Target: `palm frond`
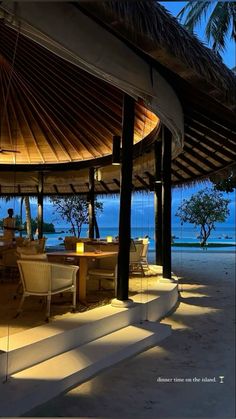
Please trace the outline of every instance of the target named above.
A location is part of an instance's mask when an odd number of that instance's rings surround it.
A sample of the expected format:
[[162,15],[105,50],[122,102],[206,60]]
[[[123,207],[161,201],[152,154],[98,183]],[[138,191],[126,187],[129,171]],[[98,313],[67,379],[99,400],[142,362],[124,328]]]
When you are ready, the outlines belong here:
[[187,6],[185,6],[187,12],[187,10],[189,10],[185,20],[184,25],[188,31],[189,30],[192,34],[194,30],[194,29],[201,20],[203,16],[206,17],[207,12],[209,8],[212,4],[212,1],[192,1],[187,4]]
[[213,50],[217,52],[225,50],[225,41],[230,28],[231,21],[231,17],[230,10],[228,6],[228,2],[218,2],[213,11],[209,19],[206,27],[206,31],[205,31],[208,42],[212,39],[213,41]]
[[234,2],[228,2],[228,7],[230,11],[230,13],[232,17],[232,26],[231,39],[235,41],[236,41],[236,3]]
[[228,1],[218,1],[215,0],[211,1],[192,1],[187,4],[180,12],[178,15],[181,21],[185,19],[184,25],[189,32],[193,33],[194,29],[204,16],[206,20],[209,10],[213,3],[217,3],[214,8],[207,23],[205,32],[206,36],[208,42],[213,41],[213,50],[217,52],[225,50],[225,41],[230,30],[232,27],[231,38],[235,40],[236,38],[236,3]]

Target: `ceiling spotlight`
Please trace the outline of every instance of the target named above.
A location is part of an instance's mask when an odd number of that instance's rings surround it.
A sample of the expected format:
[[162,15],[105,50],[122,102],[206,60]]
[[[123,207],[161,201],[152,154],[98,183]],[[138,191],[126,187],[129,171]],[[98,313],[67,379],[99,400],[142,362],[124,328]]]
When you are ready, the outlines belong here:
[[112,156],[112,165],[120,165],[120,154],[121,138],[120,136],[114,135],[113,138]]

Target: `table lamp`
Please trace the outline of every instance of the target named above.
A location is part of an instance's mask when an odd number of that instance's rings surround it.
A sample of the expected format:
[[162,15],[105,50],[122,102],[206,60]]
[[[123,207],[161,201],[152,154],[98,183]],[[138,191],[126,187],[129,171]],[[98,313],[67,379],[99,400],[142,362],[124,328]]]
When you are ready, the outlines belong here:
[[76,253],[84,253],[84,243],[82,242],[77,242],[76,245]]

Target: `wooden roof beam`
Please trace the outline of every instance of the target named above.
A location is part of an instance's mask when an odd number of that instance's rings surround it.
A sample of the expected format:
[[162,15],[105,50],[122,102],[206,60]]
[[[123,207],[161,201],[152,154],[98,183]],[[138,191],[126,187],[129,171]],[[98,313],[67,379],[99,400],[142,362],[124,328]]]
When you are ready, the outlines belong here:
[[105,190],[107,193],[111,193],[112,192],[108,187],[104,181],[100,180],[99,182]]
[[[16,197],[22,197],[26,196],[33,197],[37,197],[38,194],[35,192],[20,192],[22,193],[14,192],[16,193],[10,192],[3,192],[5,193],[1,195],[3,196]],[[46,197],[54,196],[58,196],[58,193],[54,192],[47,192],[42,195]],[[62,196],[72,196],[72,192],[60,192],[59,195]],[[77,195],[79,195],[84,197],[86,193],[82,192]]]
[[178,173],[175,169],[171,168],[171,172],[173,175],[174,176],[180,181],[184,181],[186,179]]
[[143,173],[148,177],[149,181],[149,188],[150,190],[154,190],[154,186],[155,178],[150,172],[146,171]]
[[[203,117],[207,114],[207,118],[211,121],[215,122],[223,127],[228,127],[226,128],[235,131],[236,129],[236,125],[232,118],[232,114],[225,110],[224,106],[222,106],[210,100],[207,104],[202,102],[202,97],[196,101],[196,96],[191,98],[191,103],[189,100],[190,95],[189,94],[189,88],[186,92],[184,106],[184,114],[191,115],[191,111],[194,112]],[[197,105],[198,111],[196,111],[196,103]]]
[[[25,102],[23,97],[18,94],[17,90],[15,90],[15,95],[17,95],[17,99],[21,107],[21,113],[28,131],[30,134],[30,139],[31,137],[33,143],[42,162],[43,163],[45,163],[45,160],[43,155],[37,142],[37,139],[31,125],[32,123],[37,124],[37,122],[33,116],[32,111],[31,113],[30,112],[29,107],[29,105]],[[28,114],[32,114],[32,120],[30,125],[27,117]],[[25,87],[23,84],[23,88]],[[29,156],[30,158],[30,154],[29,152]]]
[[217,120],[210,118],[197,110],[190,107],[189,106],[186,110],[185,117],[186,120],[193,120],[197,123],[204,125],[206,127],[211,129],[222,136],[227,138],[233,134],[234,134],[235,137],[236,131],[236,125],[232,126],[232,124],[229,128],[229,124],[224,122],[224,124],[217,119]]
[[[202,142],[202,139],[204,139],[204,144],[209,145],[214,151],[215,152],[219,152],[223,154],[230,159],[235,160],[236,158],[236,145],[228,142],[227,140],[222,140],[222,143],[219,143],[219,141],[213,140],[209,138],[203,137],[200,135],[199,134],[196,138],[200,141]],[[191,133],[190,136],[192,136]],[[225,148],[226,146],[227,148],[227,149]]]
[[[199,154],[190,147],[186,145],[184,145],[184,149],[183,150],[187,152],[187,153],[191,155],[206,166],[207,166],[213,170],[218,170],[218,167],[216,166],[211,162]],[[183,157],[183,154],[181,154],[180,159]],[[203,172],[205,171],[202,167]]]
[[135,175],[135,177],[145,188],[150,189],[150,185],[143,179],[138,175]]
[[53,184],[53,187],[57,195],[58,194],[59,196],[59,191],[57,185]]
[[118,179],[114,178],[113,177],[113,181],[120,189],[120,181]]
[[192,124],[188,125],[186,125],[186,133],[189,132],[193,137],[197,137],[203,139],[204,137],[204,142],[208,142],[212,144],[212,148],[216,150],[217,146],[221,149],[222,145],[223,145],[231,150],[232,150],[236,151],[236,146],[233,139],[222,137],[213,132],[206,129],[200,129],[202,128],[200,125],[199,129]]
[[76,194],[77,193],[73,185],[74,184],[69,184],[70,187],[73,194]]
[[189,169],[189,168],[184,165],[179,161],[177,160],[175,160],[174,163],[180,170],[184,172],[189,176],[192,178],[193,177],[197,175]]
[[[186,142],[190,144],[195,148],[204,153],[208,157],[210,157],[220,164],[224,166],[229,162],[226,161],[221,157],[217,155],[212,151],[202,144],[202,142],[200,143],[195,140],[187,133],[186,132],[186,137],[188,138]],[[219,150],[220,153],[224,154],[223,151],[224,149],[221,147]],[[231,160],[235,161],[235,155],[234,157],[231,153]],[[207,144],[208,144],[207,140],[206,143]]]
[[[179,156],[179,161],[183,160],[184,161],[191,167],[192,167],[196,170],[201,174],[203,175],[209,173],[206,170],[201,167],[195,162],[193,161],[184,154],[181,154],[180,158]],[[208,165],[208,161],[205,163],[204,163],[207,167]]]

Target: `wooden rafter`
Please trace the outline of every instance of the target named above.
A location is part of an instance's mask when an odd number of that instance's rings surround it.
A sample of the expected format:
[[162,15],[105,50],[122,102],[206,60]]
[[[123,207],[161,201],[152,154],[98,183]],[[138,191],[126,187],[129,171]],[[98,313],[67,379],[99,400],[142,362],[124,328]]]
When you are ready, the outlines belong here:
[[150,187],[150,185],[142,178],[138,175],[135,175],[135,178],[140,182],[142,186],[144,186],[145,189],[149,189]]
[[[197,167],[195,167],[199,172],[200,173],[205,174],[208,172],[201,166],[199,166],[201,163],[212,170],[217,170],[217,166],[215,165],[207,159],[203,157],[198,153],[188,146],[186,144],[184,147],[184,151],[186,151],[189,155],[194,157],[199,164],[195,163],[196,166],[197,164]],[[186,160],[186,156],[183,152],[181,155],[181,157],[179,157],[180,160],[185,158]],[[190,164],[190,165],[194,164],[193,161],[189,159],[188,164]]]
[[197,125],[195,126],[199,126],[199,130],[202,127],[207,128],[220,135],[224,137],[225,138],[232,138],[232,140],[236,141],[236,126],[232,129],[228,128],[227,123],[222,124],[218,122],[219,120],[214,121],[214,119],[212,119],[203,114],[192,109],[188,109],[187,112],[185,119],[186,123],[191,125],[193,123]]
[[111,191],[107,185],[104,181],[100,180],[99,182],[107,193],[111,193]]
[[76,191],[73,185],[73,184],[70,183],[69,185],[71,190],[73,194],[76,194]]
[[120,189],[120,181],[118,179],[114,178],[113,177],[113,181],[117,187],[118,186]]
[[174,177],[176,177],[177,181],[184,181],[184,177],[179,174],[181,173],[179,173],[174,169],[173,168],[173,162],[172,165],[171,171]]
[[[182,153],[181,155],[181,159],[179,160],[178,158],[178,161],[183,161],[188,164],[188,165],[196,170],[197,170],[197,172],[203,175],[205,174],[206,176],[207,172],[206,170],[205,170],[200,166],[188,157],[187,158],[186,154]],[[205,164],[208,165],[208,162]]]
[[208,128],[201,125],[198,125],[192,121],[187,124],[185,124],[186,130],[187,132],[191,132],[193,136],[194,135],[198,136],[202,136],[210,140],[212,140],[218,143],[219,144],[223,144],[228,145],[231,149],[231,146],[235,146],[236,139],[235,141],[229,134],[227,137],[223,137],[216,132],[211,130]]
[[[187,139],[188,137],[188,143],[203,153],[216,161],[220,164],[222,165],[225,164],[225,160],[220,156],[213,152],[209,150],[206,146],[208,144],[206,140],[206,145],[204,145],[203,141],[199,142],[200,141],[196,141],[192,138],[190,136],[187,132],[186,134]],[[221,149],[220,152],[223,152],[223,149]]]
[[190,178],[196,176],[194,172],[190,170],[190,168],[185,166],[181,160],[179,161],[176,159],[174,162],[174,163],[181,171],[186,173]]
[[59,196],[59,191],[57,185],[54,184],[53,187],[57,195],[58,194]]

